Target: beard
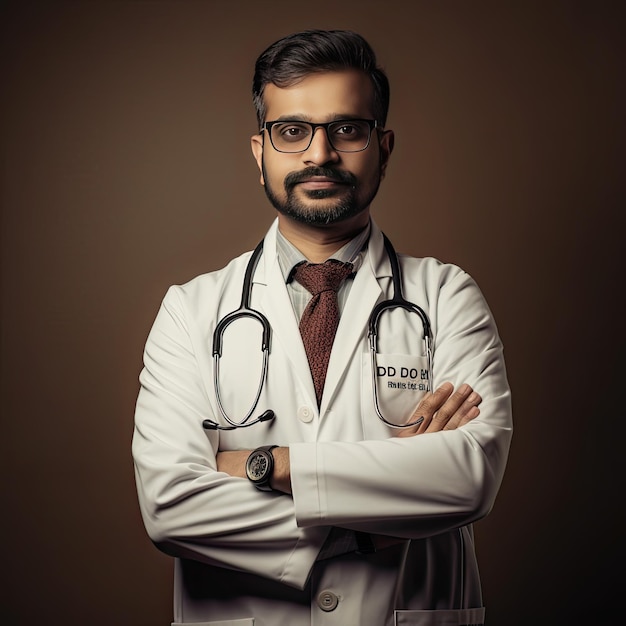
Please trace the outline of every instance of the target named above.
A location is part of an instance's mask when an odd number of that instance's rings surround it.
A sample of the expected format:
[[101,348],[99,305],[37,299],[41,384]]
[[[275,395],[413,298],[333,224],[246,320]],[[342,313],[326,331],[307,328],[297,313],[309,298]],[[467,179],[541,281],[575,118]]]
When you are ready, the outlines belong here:
[[[284,180],[285,198],[279,197],[271,187],[263,162],[264,189],[269,200],[278,212],[299,222],[311,225],[328,225],[348,219],[357,215],[366,209],[370,205],[378,190],[380,183],[380,172],[376,182],[365,198],[359,199],[357,195],[357,181],[355,176],[350,172],[324,167],[310,167],[288,174]],[[305,194],[306,199],[298,198],[295,193],[295,185],[315,176],[327,177],[342,183],[338,189],[300,190]]]

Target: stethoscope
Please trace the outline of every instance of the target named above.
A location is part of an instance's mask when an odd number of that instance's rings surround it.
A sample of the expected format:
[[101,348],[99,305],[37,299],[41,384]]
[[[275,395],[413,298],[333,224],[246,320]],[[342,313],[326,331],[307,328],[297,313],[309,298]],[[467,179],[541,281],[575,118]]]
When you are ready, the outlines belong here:
[[[263,240],[255,249],[247,265],[244,277],[240,307],[223,317],[217,324],[213,334],[214,386],[219,412],[228,426],[221,425],[210,419],[205,419],[202,424],[206,430],[233,430],[272,420],[276,416],[272,410],[267,410],[254,419],[251,419],[259,400],[264,385],[266,381],[271,340],[271,329],[268,319],[260,312],[251,308],[250,303],[252,287],[252,278],[263,249]],[[231,323],[244,318],[250,318],[259,322],[263,329],[261,342],[262,358],[261,376],[254,400],[248,412],[240,421],[234,421],[227,413],[223,405],[219,381],[219,366],[223,348],[223,337],[226,329]],[[378,303],[371,312],[368,325],[368,336],[371,361],[373,400],[376,413],[380,420],[390,427],[400,429],[419,425],[424,420],[422,416],[407,424],[397,424],[389,420],[384,416],[380,407],[376,379],[377,366],[378,328],[381,315],[385,312],[395,308],[401,308],[420,317],[423,329],[424,348],[427,360],[427,392],[432,389],[432,339],[430,323],[425,311],[417,305],[406,300],[403,295],[400,270],[396,252],[388,238],[383,234],[385,248],[390,262],[392,271],[393,295],[391,299]]]

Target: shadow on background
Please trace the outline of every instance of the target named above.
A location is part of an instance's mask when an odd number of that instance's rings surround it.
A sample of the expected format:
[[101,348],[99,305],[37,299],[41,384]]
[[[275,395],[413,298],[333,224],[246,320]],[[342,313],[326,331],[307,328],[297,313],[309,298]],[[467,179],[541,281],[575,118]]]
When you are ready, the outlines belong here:
[[276,38],[303,27],[352,28],[370,39],[391,79],[392,99],[389,127],[396,129],[397,147],[372,214],[400,251],[455,262],[477,278],[495,314],[506,350],[516,427],[507,474],[493,513],[476,527],[489,625],[614,624],[621,606],[620,567],[624,560],[623,393],[624,309],[621,296],[624,265],[624,88],[621,4],[608,2],[357,2],[302,4],[286,2],[100,1],[85,2],[5,2],[2,6],[2,444],[4,571],[2,622],[24,625],[51,623],[129,626],[169,624],[171,613],[171,561],[153,548],[143,530],[136,501],[129,445],[143,344],[166,287],[221,266],[256,243],[272,219],[248,145],[256,124],[249,91],[256,55]]

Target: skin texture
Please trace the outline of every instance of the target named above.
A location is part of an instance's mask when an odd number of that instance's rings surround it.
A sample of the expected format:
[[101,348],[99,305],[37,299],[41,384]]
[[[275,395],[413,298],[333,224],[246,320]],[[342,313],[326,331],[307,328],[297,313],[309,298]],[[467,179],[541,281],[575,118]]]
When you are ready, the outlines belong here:
[[[323,261],[366,227],[369,221],[369,206],[384,175],[393,148],[394,134],[388,130],[374,130],[369,147],[362,152],[342,153],[333,150],[323,129],[317,128],[311,144],[306,152],[290,154],[275,151],[265,133],[251,137],[252,151],[260,171],[260,181],[269,191],[274,206],[283,206],[289,201],[284,181],[289,174],[312,168],[332,169],[351,173],[355,187],[337,181],[331,176],[319,176],[295,185],[291,193],[301,212],[311,215],[327,213],[353,195],[356,210],[347,217],[341,216],[329,223],[308,223],[290,216],[278,209],[279,228],[284,235],[313,262]],[[326,122],[338,119],[353,118],[373,119],[372,102],[373,88],[368,77],[357,70],[314,74],[287,88],[280,88],[270,84],[266,87],[264,96],[267,107],[267,120],[294,119],[316,122]],[[326,197],[318,198],[312,196],[323,189]]]
[[[303,153],[288,154],[276,152],[264,132],[251,137],[252,151],[260,171],[260,181],[277,212],[280,232],[312,262],[323,262],[369,224],[370,205],[384,176],[394,144],[394,135],[392,130],[374,129],[368,149],[354,153],[337,152],[332,148],[323,129],[318,128],[308,149]],[[315,73],[289,87],[281,88],[271,84],[266,87],[264,96],[267,107],[267,121],[286,119],[319,122],[353,118],[373,119],[373,88],[369,78],[359,71],[350,71]],[[411,437],[427,433],[458,428],[478,416],[481,398],[467,383],[454,390],[452,383],[445,383],[436,390],[425,396],[415,411],[414,419],[423,415],[424,421],[417,426],[396,431],[395,437]],[[289,447],[280,447],[273,450],[275,465],[271,486],[276,490],[291,494]],[[245,479],[245,463],[252,450],[220,451],[217,456],[218,470]],[[393,537],[373,537],[378,549],[397,542]],[[295,185],[285,185],[285,179],[298,172],[304,172]],[[333,170],[350,174],[336,177]],[[354,184],[347,184],[341,180],[349,178]]]

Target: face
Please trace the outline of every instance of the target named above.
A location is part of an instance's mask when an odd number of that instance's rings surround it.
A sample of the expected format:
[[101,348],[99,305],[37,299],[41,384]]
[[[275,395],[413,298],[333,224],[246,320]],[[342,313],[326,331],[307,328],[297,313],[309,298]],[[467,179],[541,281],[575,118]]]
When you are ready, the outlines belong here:
[[[355,218],[366,222],[369,218],[369,206],[376,194],[393,146],[393,132],[373,129],[369,146],[361,152],[346,153],[334,150],[323,128],[316,128],[310,147],[306,151],[298,153],[280,153],[273,148],[267,131],[252,137],[252,150],[261,173],[261,181],[268,197],[282,218],[305,224],[325,226]],[[293,86],[280,88],[272,84],[265,86],[266,121],[285,119],[322,123],[343,119],[373,119],[373,86],[370,79],[362,72],[352,70],[312,74]]]

